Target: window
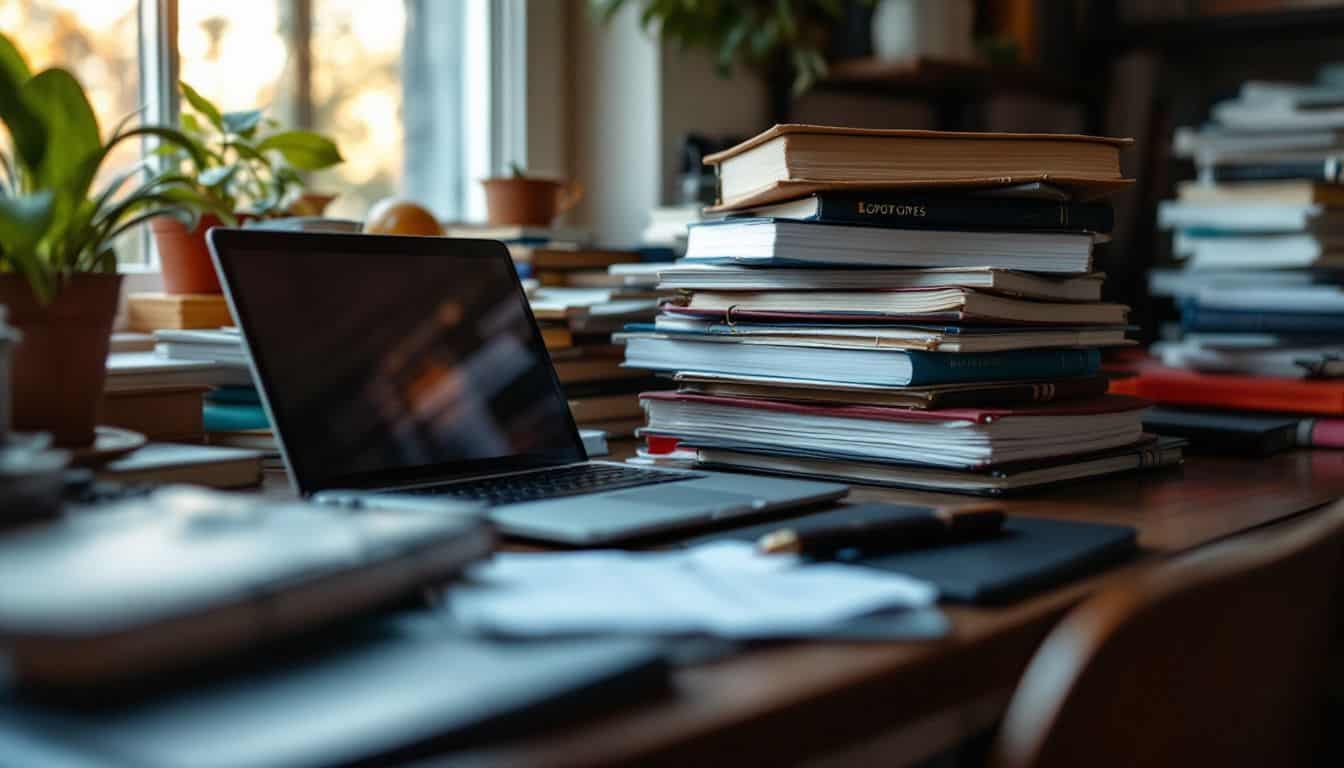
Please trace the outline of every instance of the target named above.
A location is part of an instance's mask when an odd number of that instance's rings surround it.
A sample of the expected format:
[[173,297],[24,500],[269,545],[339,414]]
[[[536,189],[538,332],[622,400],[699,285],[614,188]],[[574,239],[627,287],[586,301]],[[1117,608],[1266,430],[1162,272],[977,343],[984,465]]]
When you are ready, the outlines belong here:
[[[71,68],[87,89],[105,133],[122,117],[146,106],[147,117],[175,121],[176,98],[169,98],[172,78],[179,77],[226,109],[265,108],[284,123],[330,134],[341,147],[346,162],[309,178],[312,191],[338,194],[328,214],[359,219],[376,199],[400,193],[426,204],[445,218],[470,221],[484,218],[483,195],[477,182],[509,161],[522,161],[521,150],[493,137],[521,135],[521,113],[499,109],[498,95],[516,95],[523,83],[500,87],[499,74],[522,72],[522,66],[500,63],[504,56],[522,57],[522,44],[500,44],[495,40],[521,40],[515,33],[503,38],[498,29],[520,30],[523,3],[512,0],[180,0],[6,0],[0,4],[0,27],[12,33],[36,66],[62,65]],[[108,166],[125,168],[136,161],[135,148],[130,146]],[[121,247],[122,261],[145,263],[143,248]],[[158,30],[175,30],[171,44],[157,45]],[[503,129],[498,122],[508,119],[515,124]]]

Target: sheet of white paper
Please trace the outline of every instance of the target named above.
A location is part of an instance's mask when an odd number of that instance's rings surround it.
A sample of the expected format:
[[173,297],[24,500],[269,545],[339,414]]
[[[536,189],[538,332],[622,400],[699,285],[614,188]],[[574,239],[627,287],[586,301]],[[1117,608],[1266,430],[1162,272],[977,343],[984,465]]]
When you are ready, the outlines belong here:
[[539,636],[596,633],[658,634],[709,634],[740,639],[812,634],[852,618],[882,610],[926,607],[937,599],[933,585],[889,572],[836,563],[806,564],[791,556],[759,555],[750,544],[722,541],[682,551],[656,552],[593,551],[569,553],[505,553],[469,572],[470,579],[449,592],[449,607],[458,620],[471,629],[518,636]]

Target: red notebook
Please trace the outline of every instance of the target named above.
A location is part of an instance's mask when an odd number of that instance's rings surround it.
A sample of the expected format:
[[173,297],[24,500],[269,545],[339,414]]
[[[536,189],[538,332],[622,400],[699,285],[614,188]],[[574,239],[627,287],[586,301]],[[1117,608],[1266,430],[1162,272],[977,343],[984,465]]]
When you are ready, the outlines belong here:
[[641,400],[679,401],[819,416],[906,422],[968,421],[980,424],[986,424],[1009,417],[1040,416],[1097,415],[1139,410],[1150,404],[1137,398],[1119,395],[1105,395],[1099,398],[1077,401],[1052,402],[1008,408],[962,408],[935,410],[914,410],[902,408],[862,405],[816,405],[761,399],[702,395],[669,391],[655,391],[641,394]]
[[1162,404],[1183,405],[1246,410],[1333,415],[1344,415],[1344,381],[1286,379],[1201,373],[1162,366],[1143,366],[1136,377],[1112,382],[1112,392],[1123,392]]

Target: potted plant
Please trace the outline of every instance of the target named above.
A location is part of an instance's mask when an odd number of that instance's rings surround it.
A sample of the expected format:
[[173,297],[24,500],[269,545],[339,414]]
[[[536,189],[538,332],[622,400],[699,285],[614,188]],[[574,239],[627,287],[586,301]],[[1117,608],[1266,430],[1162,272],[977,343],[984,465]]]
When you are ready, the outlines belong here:
[[574,207],[583,197],[583,187],[576,182],[566,182],[526,175],[520,166],[515,164],[510,167],[510,175],[481,180],[486,192],[487,213],[487,223],[491,226],[549,227],[555,218]]
[[[791,71],[793,92],[797,95],[806,91],[828,71],[823,52],[836,25],[844,16],[844,3],[839,0],[738,0],[734,2],[665,2],[661,0],[637,0],[641,7],[641,24],[646,30],[656,25],[662,39],[684,48],[704,48],[715,55],[720,75],[727,78],[735,65],[741,64],[763,72]],[[609,20],[631,0],[589,0],[603,21]]]
[[0,303],[7,307],[8,322],[21,334],[13,349],[13,420],[16,430],[50,431],[58,445],[84,445],[93,441],[96,413],[103,386],[111,329],[118,302],[120,282],[113,244],[119,235],[153,217],[169,214],[191,219],[192,211],[210,209],[212,204],[189,177],[174,172],[147,176],[144,163],[126,170],[95,191],[94,180],[111,150],[123,142],[151,135],[182,148],[193,162],[204,162],[187,138],[173,129],[151,126],[130,127],[124,120],[105,142],[83,88],[67,70],[51,68],[33,75],[21,53],[6,36],[0,34],[0,117],[11,138],[9,149],[0,149]]
[[[173,216],[153,220],[151,224],[161,263],[165,292],[177,294],[221,292],[204,239],[208,228],[255,218],[273,218],[296,213],[313,216],[324,196],[305,195],[301,172],[328,168],[343,161],[334,141],[311,131],[283,130],[260,110],[224,112],[186,83],[179,83],[185,107],[180,117],[180,127],[191,143],[191,148],[169,145],[161,152],[171,164],[189,164],[195,155],[206,159],[197,169],[195,179],[211,198],[209,209],[198,209],[199,219],[190,229]],[[226,211],[220,216],[214,209]]]

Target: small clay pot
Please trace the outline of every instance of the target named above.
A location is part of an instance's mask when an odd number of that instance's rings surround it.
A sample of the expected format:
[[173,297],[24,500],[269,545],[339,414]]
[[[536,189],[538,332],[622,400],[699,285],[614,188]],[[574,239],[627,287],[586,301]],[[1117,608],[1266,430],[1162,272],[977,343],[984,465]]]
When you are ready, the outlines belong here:
[[12,389],[14,429],[23,432],[50,432],[56,445],[75,447],[93,443],[99,403],[103,392],[112,327],[118,304],[122,277],[118,274],[78,274],[67,279],[52,302],[43,306],[34,295],[26,279],[19,275],[0,275],[0,303],[8,307],[8,322],[23,335],[13,349]]
[[556,217],[573,208],[583,198],[583,187],[579,183],[536,178],[518,177],[502,177],[481,180],[486,193],[487,213],[487,223],[492,226],[549,227]]
[[205,239],[206,232],[212,227],[221,225],[221,220],[213,214],[204,214],[199,219],[194,229],[189,229],[179,220],[170,216],[157,217],[149,221],[158,251],[163,279],[164,291],[169,294],[218,294],[223,292],[212,263]]

